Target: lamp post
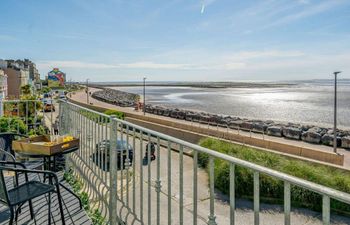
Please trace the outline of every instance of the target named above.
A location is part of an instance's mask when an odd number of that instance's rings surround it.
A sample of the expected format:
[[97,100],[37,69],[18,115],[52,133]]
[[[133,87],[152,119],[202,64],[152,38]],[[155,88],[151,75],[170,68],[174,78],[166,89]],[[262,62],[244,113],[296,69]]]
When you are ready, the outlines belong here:
[[336,71],[338,72],[334,72],[335,79],[334,82],[334,124],[333,133],[334,137],[333,142],[333,149],[334,153],[337,153],[337,75],[342,72],[340,71]]
[[145,98],[146,92],[145,93],[146,83],[146,77],[143,77],[143,113],[145,116],[145,110],[146,102]]
[[89,82],[88,84],[89,80],[90,79],[86,79],[86,86],[87,100],[87,104],[89,104],[89,90],[88,86]]

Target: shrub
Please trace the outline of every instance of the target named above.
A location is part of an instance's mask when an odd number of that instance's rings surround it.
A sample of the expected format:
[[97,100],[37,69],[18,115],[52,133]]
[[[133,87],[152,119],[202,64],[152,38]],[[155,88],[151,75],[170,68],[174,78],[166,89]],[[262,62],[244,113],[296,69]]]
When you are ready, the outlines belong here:
[[103,113],[109,115],[114,115],[119,119],[120,119],[124,120],[125,116],[126,115],[122,112],[121,112],[114,110],[108,109],[110,110],[107,110]]
[[[297,177],[329,187],[344,192],[350,193],[350,173],[339,169],[289,158],[276,154],[263,151],[249,147],[245,147],[225,141],[218,140],[210,138],[205,138],[200,141],[201,146],[247,161],[285,173]],[[260,189],[261,201],[272,203],[283,203],[284,186],[283,182],[265,174],[260,174]],[[322,204],[322,196],[318,194],[302,188],[291,185],[291,200],[293,206],[310,208],[314,210],[320,211]],[[251,199],[253,195],[253,171],[249,169],[240,166],[236,166],[235,173],[235,192],[236,196]],[[229,163],[219,159],[214,159],[215,187],[225,194],[229,194]],[[339,213],[350,215],[350,205],[332,199],[331,204],[331,209]],[[209,156],[204,153],[199,153],[198,158],[198,163],[200,167],[208,168]]]
[[92,224],[97,225],[101,225],[105,224],[105,221],[102,215],[99,210],[100,209],[93,209],[90,207],[90,203],[89,196],[87,192],[82,191],[83,187],[83,183],[75,176],[72,168],[71,168],[66,172],[63,174],[65,181],[67,181],[73,189],[74,193],[76,193],[80,199],[82,203],[84,209],[88,214],[92,221]]
[[17,117],[0,117],[0,132],[13,132],[23,134],[26,132],[26,126],[24,122],[19,118]]

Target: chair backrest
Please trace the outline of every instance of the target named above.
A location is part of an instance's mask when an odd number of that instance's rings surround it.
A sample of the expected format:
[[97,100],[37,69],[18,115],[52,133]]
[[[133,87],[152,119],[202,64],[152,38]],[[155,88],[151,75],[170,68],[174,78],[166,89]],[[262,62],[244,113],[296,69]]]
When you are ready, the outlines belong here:
[[[11,133],[0,133],[0,149],[1,149],[11,154],[11,155],[15,156],[15,153],[12,148],[12,143],[15,138],[15,134]],[[5,161],[5,159],[0,159],[1,160]],[[4,157],[6,156],[1,156]]]
[[9,200],[8,195],[6,184],[3,173],[3,170],[0,166],[0,202],[2,202],[8,205],[9,204]]

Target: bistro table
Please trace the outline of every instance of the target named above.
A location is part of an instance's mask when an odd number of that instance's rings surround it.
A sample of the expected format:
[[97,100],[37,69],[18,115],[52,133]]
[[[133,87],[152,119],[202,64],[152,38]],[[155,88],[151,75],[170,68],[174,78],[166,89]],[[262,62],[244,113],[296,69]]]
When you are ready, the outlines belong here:
[[[71,147],[73,148],[68,148],[60,152],[55,153],[50,155],[48,155],[37,153],[32,153],[28,151],[25,152],[21,151],[16,151],[16,149],[13,150],[20,156],[26,157],[29,158],[42,158],[44,161],[44,169],[47,170],[54,172],[58,172],[56,170],[56,160],[57,156],[64,155],[77,151],[80,148],[76,147]],[[62,187],[78,199],[79,203],[80,209],[82,209],[82,204],[81,200],[75,193],[62,183],[64,179],[64,177],[60,182],[59,180],[59,185]],[[50,175],[48,178],[50,184],[52,184],[52,178]],[[49,196],[49,206],[50,204],[50,196],[51,198],[50,193]],[[45,176],[44,179],[44,183],[46,179],[46,177]],[[50,206],[49,208],[49,214],[50,212]]]

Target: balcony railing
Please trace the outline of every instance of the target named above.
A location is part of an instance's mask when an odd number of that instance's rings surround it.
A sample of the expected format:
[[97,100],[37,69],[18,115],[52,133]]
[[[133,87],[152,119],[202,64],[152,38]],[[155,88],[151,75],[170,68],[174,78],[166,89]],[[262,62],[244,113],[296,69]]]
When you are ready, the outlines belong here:
[[[300,187],[322,195],[322,220],[324,224],[330,224],[330,199],[335,199],[350,205],[350,195],[345,193],[304,180],[242,160],[183,141],[165,134],[159,133],[101,113],[96,112],[68,102],[61,102],[60,109],[61,132],[78,136],[81,140],[80,150],[71,156],[71,162],[75,170],[84,179],[87,189],[96,205],[100,209],[109,224],[132,224],[136,223],[147,224],[197,224],[205,222],[209,224],[217,224],[215,211],[214,168],[214,159],[220,159],[229,163],[230,167],[229,213],[226,215],[231,224],[235,224],[235,167],[238,166],[250,169],[254,172],[254,194],[253,198],[254,224],[259,224],[260,218],[259,178],[262,173],[284,182],[284,224],[291,224],[291,185]],[[199,173],[198,164],[198,153],[205,153],[209,155],[209,203],[207,211],[203,213],[203,208],[199,208],[199,191],[207,188],[198,186]],[[147,159],[151,158],[151,152],[149,148],[144,159],[145,145],[150,142],[154,142],[156,146],[156,161],[147,164]],[[118,149],[119,142],[124,142],[132,147],[133,151],[125,151],[124,155],[112,149]],[[191,162],[184,162],[184,155],[190,151],[192,152]],[[124,162],[124,166],[120,166],[120,162]],[[179,151],[174,153],[173,149]],[[208,215],[206,219],[202,217]]]
[[[171,136],[150,130],[134,124],[62,100],[57,108],[61,134],[70,134],[80,138],[80,147],[78,151],[71,154],[67,160],[67,166],[72,168],[76,176],[84,182],[83,190],[89,194],[91,208],[99,210],[106,224],[233,224],[238,221],[242,221],[236,211],[235,186],[235,168],[239,166],[253,171],[253,206],[252,221],[256,224],[260,224],[261,219],[260,204],[260,178],[262,174],[272,177],[284,183],[284,199],[283,206],[284,220],[280,224],[291,224],[291,202],[292,196],[291,187],[296,186],[318,194],[322,196],[322,218],[323,224],[330,224],[331,212],[330,201],[333,199],[350,205],[350,195],[345,193],[242,160],[180,140]],[[217,158],[229,164],[229,199],[228,210],[223,210],[222,204],[218,204],[214,187],[214,162]],[[209,155],[208,181],[203,172],[198,166],[198,158],[201,153]],[[151,162],[151,145],[146,145],[151,142],[156,146],[156,159]]]

